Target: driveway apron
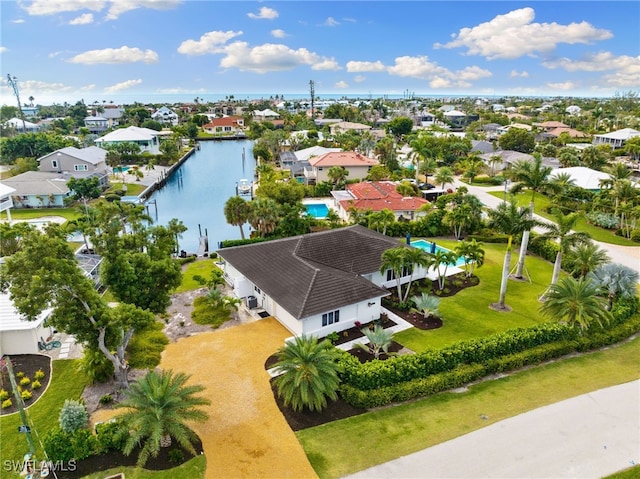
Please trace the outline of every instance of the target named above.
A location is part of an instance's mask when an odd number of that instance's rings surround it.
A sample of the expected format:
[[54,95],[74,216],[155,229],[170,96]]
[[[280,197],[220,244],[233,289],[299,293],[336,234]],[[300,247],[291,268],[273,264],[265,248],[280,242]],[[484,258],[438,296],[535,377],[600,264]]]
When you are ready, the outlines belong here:
[[272,317],[263,320],[209,333],[198,334],[169,345],[163,354],[161,368],[184,372],[192,375],[191,382],[205,386],[205,394],[211,401],[211,405],[206,407],[209,417],[208,422],[192,426],[201,438],[207,461],[206,478],[313,478],[317,477],[295,435],[292,431],[275,403],[264,364],[268,356],[284,344],[284,339],[291,334]]

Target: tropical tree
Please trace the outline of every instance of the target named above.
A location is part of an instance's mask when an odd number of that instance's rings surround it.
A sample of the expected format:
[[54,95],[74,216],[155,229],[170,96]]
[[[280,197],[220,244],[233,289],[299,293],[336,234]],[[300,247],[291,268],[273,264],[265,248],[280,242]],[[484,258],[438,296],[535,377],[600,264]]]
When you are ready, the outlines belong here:
[[365,328],[360,330],[364,334],[368,341],[367,345],[360,343],[355,343],[355,346],[365,351],[374,356],[375,359],[379,359],[379,356],[383,353],[389,355],[388,349],[393,341],[393,331],[387,330],[379,325],[375,325],[373,329]]
[[[535,204],[535,196],[548,186],[548,178],[553,168],[542,165],[542,160],[540,156],[536,156],[533,161],[519,161],[515,163],[512,169],[512,177],[517,183],[511,188],[511,193],[515,194],[525,189],[531,191],[530,208],[530,214],[533,215]],[[521,279],[523,274],[530,233],[530,229],[526,229],[523,233],[520,252],[516,269],[515,278]]]
[[523,153],[531,153],[535,147],[535,139],[533,134],[524,129],[518,128],[510,128],[505,134],[501,135],[498,141],[500,148],[504,150],[511,150]]
[[[383,252],[381,258],[382,260],[380,268],[380,273],[385,274],[388,269],[392,271],[396,284],[398,300],[402,302],[406,301],[412,284],[414,271],[416,267],[423,267],[427,269],[432,265],[433,261],[431,256],[421,249],[401,246],[396,248],[391,248]],[[402,280],[408,276],[409,277],[405,292],[402,292]]]
[[485,251],[482,247],[483,245],[481,242],[477,242],[475,238],[470,241],[463,241],[458,244],[455,249],[456,255],[463,257],[465,262],[465,273],[467,277],[471,277],[476,269],[484,265]]
[[150,371],[144,377],[133,383],[127,392],[125,400],[117,404],[116,408],[125,408],[127,411],[117,417],[123,426],[120,433],[126,437],[124,452],[128,456],[136,446],[142,445],[137,462],[138,467],[144,465],[150,457],[157,457],[161,447],[170,447],[173,438],[185,449],[197,455],[193,445],[198,436],[186,423],[193,422],[205,422],[209,416],[200,406],[210,405],[210,400],[197,395],[206,389],[200,385],[188,385],[189,375],[182,373],[175,373],[171,370]]
[[589,242],[590,238],[588,233],[572,231],[578,219],[582,216],[581,212],[571,213],[564,215],[557,207],[553,212],[555,223],[545,223],[541,226],[548,231],[541,236],[548,239],[556,240],[560,243],[556,256],[552,275],[551,284],[556,284],[558,280],[560,272],[563,256],[572,247],[578,244]]
[[432,268],[437,272],[438,281],[439,289],[442,290],[444,289],[445,280],[447,271],[449,266],[455,264],[457,259],[457,254],[452,251],[440,250],[436,250],[434,254],[431,255],[433,260]]
[[379,232],[382,232],[382,234],[386,235],[386,231],[389,226],[396,222],[395,214],[390,210],[386,208],[380,211],[371,212],[367,215],[368,223],[367,227],[370,229],[374,229]]
[[276,353],[278,360],[274,367],[279,375],[273,380],[279,397],[283,398],[285,406],[291,406],[296,412],[306,408],[319,411],[327,406],[327,399],[333,400],[337,399],[337,391],[340,381],[338,376],[339,368],[337,361],[339,357],[339,353],[329,341],[325,340],[320,343],[316,337],[308,337],[302,334],[279,349]]
[[551,285],[540,308],[541,313],[549,318],[556,319],[584,330],[588,328],[595,321],[601,325],[610,321],[612,315],[606,308],[606,302],[600,295],[601,289],[598,285],[589,279],[568,277],[561,279],[558,283]]
[[599,267],[611,261],[605,250],[601,249],[598,245],[590,241],[587,242],[580,243],[570,248],[567,254],[569,264],[571,265],[571,271],[574,276],[585,278],[587,274]]
[[561,201],[563,194],[566,194],[567,190],[576,186],[575,179],[569,173],[563,172],[557,174],[550,178],[547,183],[546,188],[547,192],[551,194],[554,203],[558,205]]
[[328,169],[327,174],[329,179],[333,182],[334,186],[333,190],[337,189],[338,185],[343,184],[347,177],[349,173],[345,167],[339,166],[334,166]]
[[606,292],[608,297],[608,304],[610,310],[616,297],[629,297],[634,296],[637,292],[638,283],[640,276],[638,272],[624,265],[616,263],[609,263],[600,266],[587,275],[587,279],[593,280],[594,284]]
[[426,318],[430,316],[439,316],[439,310],[438,310],[441,300],[438,296],[432,296],[428,294],[423,292],[420,296],[412,296],[411,300],[414,305],[414,307],[410,310],[422,314]]
[[508,309],[505,303],[506,298],[507,286],[511,258],[513,238],[536,225],[538,223],[531,218],[530,209],[523,207],[518,207],[516,201],[513,197],[509,202],[501,202],[496,209],[488,210],[489,220],[489,226],[499,232],[508,235],[508,240],[504,260],[500,291],[499,301],[496,305],[497,309],[504,310]]
[[486,166],[482,159],[476,155],[470,155],[465,158],[459,162],[459,166],[463,171],[463,177],[467,179],[469,183],[473,183],[474,179],[479,174],[484,170]]
[[401,181],[396,187],[396,192],[405,197],[415,196],[415,191],[413,187],[409,181]]
[[430,159],[433,159],[434,154],[432,150],[432,137],[422,134],[409,143],[412,150],[410,156],[411,160],[414,165],[415,178],[418,179],[419,168],[420,162],[425,162]]
[[278,205],[272,198],[257,198],[250,203],[250,207],[249,222],[254,229],[263,237],[267,236],[274,231],[277,225],[279,217],[278,214]]
[[434,180],[435,183],[441,185],[441,188],[444,189],[445,185],[453,183],[454,179],[454,175],[453,170],[449,167],[444,166],[438,169],[435,175]]
[[488,165],[490,169],[490,177],[494,177],[496,173],[496,168],[497,166],[502,164],[503,162],[502,157],[499,155],[494,155],[490,157],[488,161]]
[[239,196],[232,196],[226,201],[224,208],[224,213],[227,223],[240,227],[241,238],[244,240],[245,238],[243,226],[249,219],[251,208],[249,203]]

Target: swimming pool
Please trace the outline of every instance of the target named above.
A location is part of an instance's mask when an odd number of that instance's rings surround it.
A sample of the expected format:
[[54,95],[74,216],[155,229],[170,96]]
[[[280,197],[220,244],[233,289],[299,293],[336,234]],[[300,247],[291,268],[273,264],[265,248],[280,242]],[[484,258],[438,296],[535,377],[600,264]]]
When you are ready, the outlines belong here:
[[[410,242],[411,246],[424,250],[428,253],[433,253],[433,251],[439,251],[450,252],[451,250],[442,247],[432,242],[424,240],[416,240]],[[455,262],[454,266],[459,267],[464,267],[465,263],[465,259],[464,256],[459,256]]]
[[306,209],[308,214],[314,218],[318,219],[322,219],[326,218],[329,211],[329,209],[327,205],[323,203],[310,203],[304,205]]

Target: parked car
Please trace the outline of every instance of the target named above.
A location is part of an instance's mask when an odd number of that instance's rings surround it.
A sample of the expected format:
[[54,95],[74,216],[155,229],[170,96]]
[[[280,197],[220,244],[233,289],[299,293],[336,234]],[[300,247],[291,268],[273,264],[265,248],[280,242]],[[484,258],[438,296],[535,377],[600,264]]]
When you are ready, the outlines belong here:
[[430,190],[436,188],[436,186],[432,184],[428,183],[422,183],[418,185],[420,190]]

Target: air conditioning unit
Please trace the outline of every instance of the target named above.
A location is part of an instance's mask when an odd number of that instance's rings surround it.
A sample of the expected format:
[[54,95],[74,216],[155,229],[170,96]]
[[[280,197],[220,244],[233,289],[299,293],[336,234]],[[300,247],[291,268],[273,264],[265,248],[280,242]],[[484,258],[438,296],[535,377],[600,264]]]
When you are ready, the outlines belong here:
[[246,300],[246,304],[247,308],[252,309],[257,308],[258,306],[257,298],[254,296],[247,296]]

